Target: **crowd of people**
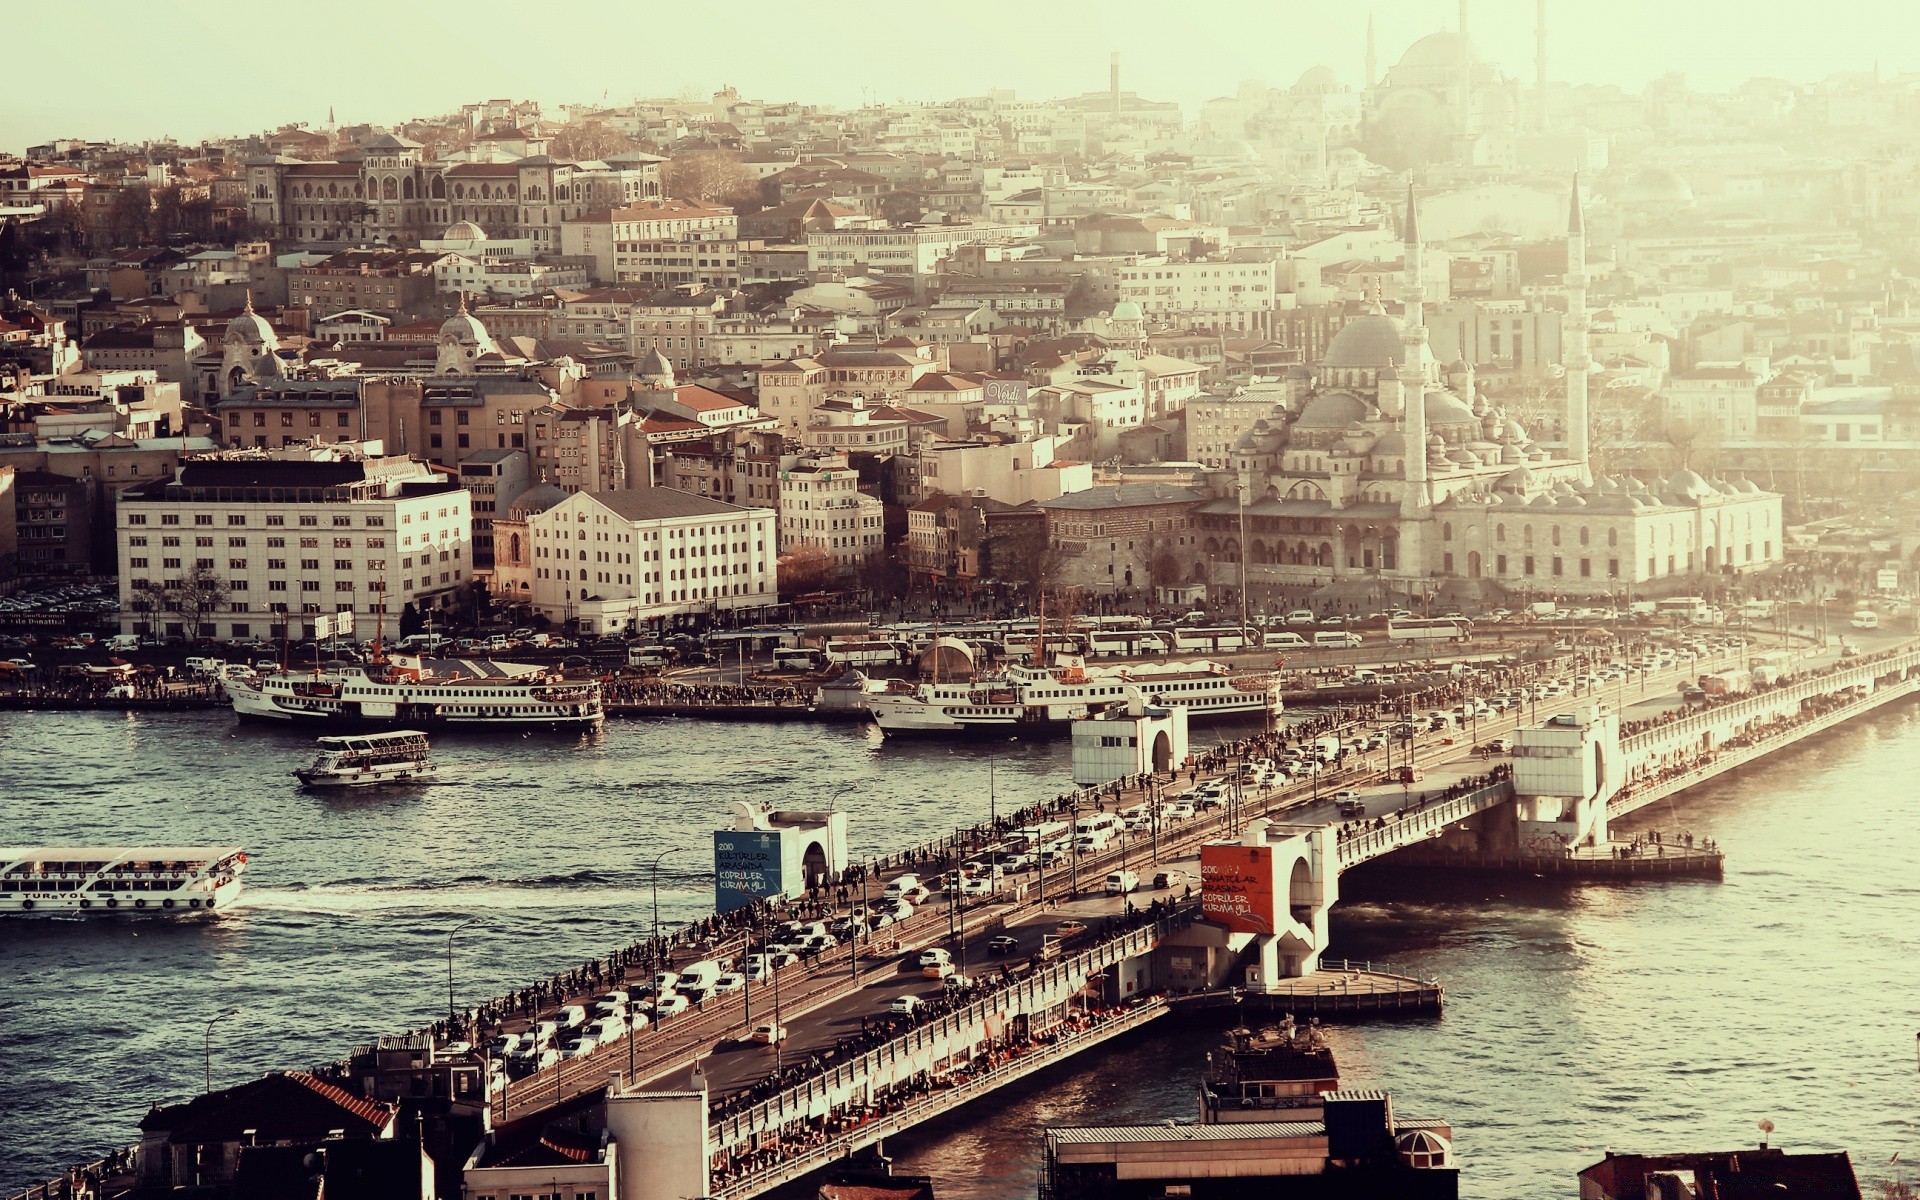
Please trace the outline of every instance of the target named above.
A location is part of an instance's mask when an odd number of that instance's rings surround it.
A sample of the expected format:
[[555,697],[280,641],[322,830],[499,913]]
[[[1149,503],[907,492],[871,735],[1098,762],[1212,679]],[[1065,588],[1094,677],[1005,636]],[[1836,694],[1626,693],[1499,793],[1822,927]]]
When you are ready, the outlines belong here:
[[808,707],[814,702],[816,691],[813,687],[788,684],[769,685],[753,684],[667,682],[656,678],[634,680],[615,677],[603,683],[603,694],[606,704],[665,707],[687,709],[723,707]]
[[226,694],[217,679],[176,678],[173,667],[164,671],[142,670],[113,674],[63,673],[44,678],[38,671],[14,687],[0,687],[0,706],[27,708],[42,707],[110,707],[131,705],[160,708],[212,708],[226,703]]
[[[866,1103],[844,1105],[822,1116],[797,1118],[770,1137],[764,1135],[716,1156],[711,1164],[712,1186],[720,1189],[805,1156],[944,1091],[987,1078],[1069,1038],[1108,1025],[1131,1014],[1141,1003],[1137,1001],[1119,1005],[1069,1005],[1057,1023],[1019,1038],[1010,1030],[940,1073],[923,1071],[871,1096]],[[716,1110],[716,1116],[738,1111],[738,1107]],[[803,1082],[806,1074],[799,1074],[793,1082]]]

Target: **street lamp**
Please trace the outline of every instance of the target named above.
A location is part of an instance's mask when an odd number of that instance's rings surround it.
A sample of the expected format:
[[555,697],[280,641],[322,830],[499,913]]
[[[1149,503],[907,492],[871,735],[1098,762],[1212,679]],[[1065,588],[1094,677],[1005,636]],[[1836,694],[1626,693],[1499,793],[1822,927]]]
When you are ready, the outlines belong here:
[[211,1094],[211,1067],[210,1040],[212,1027],[221,1020],[236,1015],[242,1010],[238,1006],[213,1017],[206,1022],[203,1038],[203,1053],[205,1065],[205,1093]]
[[652,860],[650,871],[650,881],[652,900],[652,937],[655,953],[664,959],[664,951],[659,942],[659,913],[657,879],[659,864],[664,857],[679,850],[679,847],[670,847],[657,853]]
[[447,932],[447,973],[448,995],[448,1034],[451,1041],[456,1018],[455,1005],[453,948],[454,936],[460,931],[478,922],[483,918],[475,916],[461,922]]

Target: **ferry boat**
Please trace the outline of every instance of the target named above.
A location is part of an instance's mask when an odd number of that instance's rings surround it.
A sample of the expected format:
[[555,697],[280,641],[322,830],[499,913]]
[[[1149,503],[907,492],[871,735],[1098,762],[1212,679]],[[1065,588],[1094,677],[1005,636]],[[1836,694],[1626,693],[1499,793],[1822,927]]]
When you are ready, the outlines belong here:
[[317,788],[360,787],[390,784],[431,782],[437,770],[429,756],[428,736],[420,731],[402,730],[318,738],[320,751],[312,766],[292,772],[304,785]]
[[605,720],[600,684],[595,678],[570,678],[544,666],[476,660],[431,660],[396,656],[370,665],[332,664],[319,670],[279,670],[227,680],[227,690],[236,714],[242,718],[368,727],[408,727],[426,725],[593,728]]
[[1271,670],[1239,670],[1211,661],[1140,664],[1107,668],[1087,668],[1076,656],[1063,656],[1054,667],[1011,666],[1000,676],[964,682],[910,684],[899,680],[886,692],[869,698],[868,709],[883,732],[890,735],[990,733],[997,731],[1068,729],[1072,722],[1114,704],[1126,703],[1130,691],[1153,703],[1185,706],[1190,720],[1278,715],[1283,706],[1279,677]]
[[152,846],[84,847],[44,846],[0,848],[0,913],[46,914],[128,912],[169,916],[184,916],[230,908],[240,894],[247,856],[239,846]]

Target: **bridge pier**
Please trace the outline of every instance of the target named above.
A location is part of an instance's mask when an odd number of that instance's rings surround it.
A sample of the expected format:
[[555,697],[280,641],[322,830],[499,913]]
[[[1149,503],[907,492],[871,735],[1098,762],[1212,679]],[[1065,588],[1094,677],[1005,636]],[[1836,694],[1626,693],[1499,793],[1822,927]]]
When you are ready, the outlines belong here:
[[1338,867],[1333,826],[1283,825],[1262,818],[1250,822],[1237,841],[1207,844],[1201,848],[1202,908],[1205,922],[1169,939],[1170,976],[1180,976],[1184,947],[1211,947],[1202,987],[1234,986],[1253,992],[1271,991],[1282,981],[1315,973],[1328,943],[1327,913],[1338,898]]

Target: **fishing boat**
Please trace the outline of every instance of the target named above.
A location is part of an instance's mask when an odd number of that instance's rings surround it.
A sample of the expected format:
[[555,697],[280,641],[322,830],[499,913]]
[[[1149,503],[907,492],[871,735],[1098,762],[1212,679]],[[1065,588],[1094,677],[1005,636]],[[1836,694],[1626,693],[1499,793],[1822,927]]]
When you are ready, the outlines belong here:
[[240,894],[247,856],[239,846],[141,846],[95,847],[40,846],[0,848],[0,913],[30,914],[105,913],[139,913],[160,916],[195,915],[230,907]]
[[311,766],[292,772],[305,786],[317,788],[343,788],[430,782],[437,772],[431,759],[427,735],[413,729],[318,738],[319,753]]

